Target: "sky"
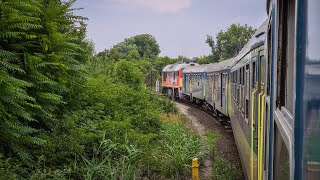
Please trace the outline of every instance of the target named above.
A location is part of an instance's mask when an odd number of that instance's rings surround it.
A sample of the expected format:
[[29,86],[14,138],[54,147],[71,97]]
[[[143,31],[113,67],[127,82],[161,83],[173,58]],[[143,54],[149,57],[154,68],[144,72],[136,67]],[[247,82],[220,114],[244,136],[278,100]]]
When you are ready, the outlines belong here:
[[134,35],[147,33],[153,35],[160,46],[162,56],[176,57],[182,55],[191,58],[210,54],[210,47],[205,43],[206,35],[212,35],[214,38],[220,30],[225,30],[233,23],[248,24],[257,29],[267,17],[265,5],[266,0],[78,0],[73,6],[85,8],[75,13],[89,18],[87,30],[87,37],[94,42],[96,51],[99,52],[105,49],[109,49],[114,45]]

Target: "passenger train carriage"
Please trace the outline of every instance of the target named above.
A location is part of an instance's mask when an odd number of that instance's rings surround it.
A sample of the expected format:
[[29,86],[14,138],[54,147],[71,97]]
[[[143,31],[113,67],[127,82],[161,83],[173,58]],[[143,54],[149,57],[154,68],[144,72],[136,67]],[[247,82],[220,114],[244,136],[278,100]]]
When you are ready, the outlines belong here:
[[183,72],[183,85],[182,92],[191,102],[196,101],[197,103],[202,102],[205,100],[206,89],[207,75],[205,71],[204,70],[205,65],[193,65],[185,68]]
[[225,60],[221,62],[209,65],[208,66],[206,70],[208,74],[208,88],[207,92],[211,92],[211,94],[208,93],[207,102],[212,108],[214,112],[214,114],[218,115],[220,113],[227,116],[229,115],[228,109],[229,111],[228,101],[230,97],[228,93],[229,90],[230,92],[230,85],[229,80],[230,68],[235,64],[237,59],[235,58],[230,58],[232,59]]
[[236,58],[238,62],[230,69],[230,81],[232,89],[230,94],[231,98],[230,102],[230,112],[229,114],[234,135],[242,162],[245,175],[251,179],[260,179],[257,177],[261,177],[263,162],[262,155],[264,151],[263,145],[264,135],[264,122],[261,117],[265,115],[263,113],[265,108],[264,103],[265,97],[264,93],[267,86],[265,86],[265,64],[264,45],[267,26],[267,22],[266,20],[249,41]]
[[229,117],[246,179],[261,180],[270,179],[287,179],[294,180],[309,179],[313,180],[320,179],[320,35],[319,31],[320,27],[320,0],[267,0],[267,6],[268,18],[258,29],[250,40],[236,57],[218,63],[201,65],[189,65],[181,70],[182,79],[181,90],[179,96],[194,102],[203,104],[216,115]]

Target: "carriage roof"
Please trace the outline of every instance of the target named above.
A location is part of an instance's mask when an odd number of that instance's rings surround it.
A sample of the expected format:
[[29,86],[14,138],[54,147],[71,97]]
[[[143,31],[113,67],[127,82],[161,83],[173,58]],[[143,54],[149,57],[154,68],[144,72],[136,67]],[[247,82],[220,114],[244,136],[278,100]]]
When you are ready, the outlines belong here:
[[[264,22],[258,29],[249,41],[243,48],[237,56],[237,58],[236,56],[237,61],[233,67],[233,69],[237,69],[238,68],[244,64],[246,64],[246,62],[251,60],[251,58],[249,59],[244,59],[245,56],[253,50],[256,49],[256,48],[264,45],[266,38],[266,34],[268,23],[268,22],[266,19]],[[241,61],[243,63],[238,63]]]
[[170,64],[164,67],[165,68],[161,71],[164,72],[173,72],[178,71],[182,68],[185,68],[189,66],[192,66],[192,64],[194,65],[198,65],[195,63],[178,63],[174,64]]
[[205,72],[206,65],[201,65],[197,64],[195,65],[186,67],[183,72],[186,73],[200,73]]

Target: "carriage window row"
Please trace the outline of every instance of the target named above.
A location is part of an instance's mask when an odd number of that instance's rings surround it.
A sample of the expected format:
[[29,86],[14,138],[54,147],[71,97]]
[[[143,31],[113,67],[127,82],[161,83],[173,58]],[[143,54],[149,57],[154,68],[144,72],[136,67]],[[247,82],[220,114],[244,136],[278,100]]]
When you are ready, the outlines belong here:
[[193,77],[191,79],[201,79],[202,75],[194,74],[186,74],[186,78],[190,79],[190,76]]
[[[256,74],[255,69],[255,62],[253,62],[252,65],[252,74],[250,71],[250,64],[246,64],[246,65],[232,72],[231,76],[232,88],[232,94],[234,101],[238,104],[240,109],[245,116],[247,118],[248,118],[249,110],[250,88],[250,81],[252,77],[252,87],[254,87],[254,83],[256,82],[255,75]],[[251,74],[253,75],[251,77],[250,73]]]
[[218,81],[219,75],[215,74],[210,74],[212,75],[208,75],[208,79],[210,88],[216,89],[217,87],[218,89]]

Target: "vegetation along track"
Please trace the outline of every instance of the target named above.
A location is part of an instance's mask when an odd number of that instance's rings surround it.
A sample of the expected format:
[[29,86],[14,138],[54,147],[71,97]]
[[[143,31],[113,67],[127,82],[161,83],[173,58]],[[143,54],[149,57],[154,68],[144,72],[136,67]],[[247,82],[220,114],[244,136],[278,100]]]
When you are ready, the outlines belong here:
[[[214,152],[210,151],[203,152],[204,155],[203,162],[200,166],[200,175],[201,179],[244,179],[240,160],[239,156],[232,132],[232,131],[226,129],[227,124],[219,117],[215,116],[196,105],[181,101],[176,102],[178,109],[184,114],[189,117],[190,121],[190,128],[198,133],[202,138],[206,137],[208,133],[217,135],[218,137],[215,144]],[[229,172],[234,174],[229,176],[220,176],[224,173],[229,173]],[[221,159],[226,167],[216,167],[219,166],[216,162],[221,165]]]

